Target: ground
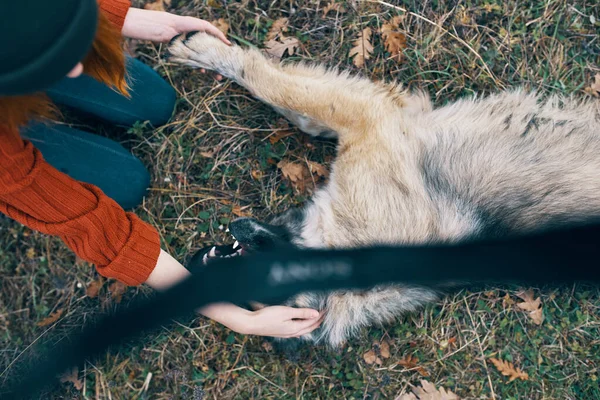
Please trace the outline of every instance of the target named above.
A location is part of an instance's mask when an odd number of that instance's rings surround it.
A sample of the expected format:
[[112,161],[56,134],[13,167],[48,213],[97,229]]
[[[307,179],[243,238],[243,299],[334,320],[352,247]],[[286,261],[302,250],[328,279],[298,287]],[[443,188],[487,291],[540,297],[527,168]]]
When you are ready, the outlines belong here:
[[[263,338],[241,336],[203,318],[189,318],[157,330],[96,360],[47,398],[128,399],[388,399],[409,391],[424,379],[468,399],[600,399],[598,380],[600,361],[600,298],[598,289],[579,285],[570,287],[533,289],[542,304],[527,311],[519,308],[518,287],[494,287],[461,292],[389,326],[366,330],[338,353],[322,348],[305,349],[292,358],[275,353]],[[229,36],[239,43],[263,47],[273,22],[283,17],[289,18],[289,29],[283,35],[300,40],[294,55],[284,58],[320,62],[350,70],[377,80],[397,80],[428,92],[437,105],[476,93],[486,93],[516,86],[586,97],[600,68],[599,7],[597,1],[535,0],[528,2],[494,0],[482,1],[349,1],[326,12],[327,1],[303,0],[193,0],[173,0],[163,3],[167,11],[229,23]],[[183,262],[204,245],[227,239],[222,228],[239,215],[263,217],[303,203],[308,198],[308,189],[297,191],[276,166],[282,160],[303,163],[311,161],[327,166],[334,155],[334,143],[308,139],[237,85],[170,64],[163,59],[164,46],[129,42],[127,50],[152,67],[177,89],[180,98],[171,123],[156,129],[142,122],[127,131],[101,128],[91,123],[87,128],[115,137],[146,163],[153,177],[149,196],[136,212],[159,229],[164,247]],[[92,267],[78,260],[56,239],[44,236],[2,217],[0,224],[0,381],[11,375],[14,365],[27,358],[30,343],[53,343],[100,312],[117,306],[119,286],[104,281],[96,297],[92,283],[99,280]],[[371,28],[372,55],[359,69],[348,55],[360,31]],[[395,16],[402,54],[397,57],[387,51],[380,30]],[[492,363],[491,358],[507,361],[528,374],[528,379],[509,382]],[[149,293],[143,288],[129,288],[119,305]],[[47,318],[58,311],[56,324]]]

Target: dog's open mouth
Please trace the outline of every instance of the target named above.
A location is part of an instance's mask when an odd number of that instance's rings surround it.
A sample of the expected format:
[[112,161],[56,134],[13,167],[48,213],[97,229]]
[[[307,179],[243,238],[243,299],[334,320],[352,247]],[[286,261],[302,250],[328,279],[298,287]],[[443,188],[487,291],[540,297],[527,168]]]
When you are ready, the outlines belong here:
[[208,265],[210,262],[222,258],[230,258],[244,255],[248,253],[248,249],[244,245],[240,244],[236,238],[232,234],[231,236],[235,242],[230,245],[215,245],[206,247],[199,251],[204,266]]

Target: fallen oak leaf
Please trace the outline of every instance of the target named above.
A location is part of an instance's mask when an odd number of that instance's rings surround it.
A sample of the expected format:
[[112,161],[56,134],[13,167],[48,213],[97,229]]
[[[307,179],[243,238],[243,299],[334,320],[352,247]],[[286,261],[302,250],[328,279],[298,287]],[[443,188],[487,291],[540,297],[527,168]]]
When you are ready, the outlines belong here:
[[311,173],[314,173],[319,176],[325,178],[329,176],[329,172],[326,167],[321,164],[312,161],[308,161],[308,166]]
[[407,355],[397,363],[400,365],[406,368],[407,369],[414,369],[421,375],[427,378],[430,374],[422,367],[418,365],[419,361],[417,357],[411,355]]
[[594,82],[588,87],[584,90],[591,95],[595,97],[600,97],[600,73],[597,73],[594,78]]
[[377,356],[374,350],[370,350],[363,354],[363,358],[365,362],[369,365],[375,364],[380,365],[382,364],[382,360]]
[[364,67],[365,61],[369,59],[374,50],[373,46],[370,41],[371,39],[372,31],[368,26],[358,34],[358,38],[353,42],[354,46],[349,53],[349,57],[353,58],[353,62],[355,66],[360,67]]
[[510,377],[509,382],[518,379],[524,380],[524,381],[529,379],[528,374],[515,367],[513,363],[510,363],[506,361],[499,360],[495,358],[490,358],[490,360],[496,368],[501,374],[505,376]]
[[281,41],[274,40],[269,40],[265,45],[267,53],[273,57],[277,59],[281,59],[286,52],[290,56],[294,55],[295,49],[299,46],[300,42],[297,38],[291,37],[286,37],[281,39]]
[[274,21],[269,31],[266,36],[267,42],[275,39],[278,37],[283,38],[282,32],[288,32],[288,25],[289,21],[288,18],[283,17]]
[[77,367],[73,367],[72,369],[66,372],[62,375],[61,374],[60,381],[61,383],[65,383],[69,382],[72,383],[75,388],[80,391],[83,389],[83,381],[78,378],[79,372],[78,368]]
[[390,357],[390,343],[385,340],[384,340],[379,344],[380,350],[380,354],[382,358],[386,359]]
[[277,130],[270,137],[269,135],[269,140],[271,144],[274,144],[278,142],[282,139],[289,136],[293,135],[293,132],[286,130]]
[[402,51],[406,46],[406,36],[402,33],[397,31],[399,28],[400,17],[396,17],[387,23],[382,25],[381,30],[381,34],[384,40],[384,44],[386,49],[391,55],[394,60],[398,62],[402,59]]
[[425,380],[421,380],[421,387],[413,387],[412,390],[413,393],[405,394],[398,396],[395,400],[460,400],[460,398],[455,394],[453,392],[442,387],[439,389],[433,384]]
[[524,302],[516,304],[518,305],[516,306],[523,310],[528,311],[528,314],[531,319],[536,325],[540,325],[543,323],[544,317],[541,304],[541,300],[539,297],[535,300],[533,289],[528,290],[517,293],[517,296],[521,298]]
[[62,315],[64,311],[64,309],[60,308],[62,309],[59,309],[53,313],[52,313],[41,321],[37,323],[38,328],[39,327],[44,327],[52,324],[56,322]]

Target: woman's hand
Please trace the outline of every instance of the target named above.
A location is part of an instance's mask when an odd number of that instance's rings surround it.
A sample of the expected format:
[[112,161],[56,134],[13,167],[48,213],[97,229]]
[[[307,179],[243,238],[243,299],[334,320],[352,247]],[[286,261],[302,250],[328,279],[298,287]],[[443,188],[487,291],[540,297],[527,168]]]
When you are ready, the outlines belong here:
[[232,45],[221,31],[209,22],[194,17],[180,16],[160,11],[146,10],[134,8],[130,8],[127,14],[122,30],[122,34],[126,37],[134,39],[151,41],[156,42],[167,42],[177,35],[188,32],[195,31],[200,31],[208,33],[218,38],[228,45]]
[[[205,307],[198,311],[203,315],[214,320],[239,333],[252,335],[269,336],[284,338],[297,337],[310,333],[322,323],[322,315],[317,311],[312,309],[277,306],[266,307],[253,312],[228,303],[217,303]],[[168,253],[161,250],[156,266],[145,283],[158,291],[166,290],[182,280],[190,276],[190,272]]]
[[320,325],[322,321],[322,316],[318,311],[311,309],[286,307],[284,306],[274,306],[266,307],[254,312],[246,310],[231,304],[224,303],[211,305],[201,310],[202,314],[221,323],[234,331],[243,334],[284,338],[298,337],[310,333]]

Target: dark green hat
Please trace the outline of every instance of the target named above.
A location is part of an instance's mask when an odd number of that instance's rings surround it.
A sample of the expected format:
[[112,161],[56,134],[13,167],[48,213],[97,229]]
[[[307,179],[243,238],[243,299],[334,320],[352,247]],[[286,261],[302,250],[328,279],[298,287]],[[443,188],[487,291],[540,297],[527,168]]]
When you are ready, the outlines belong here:
[[0,14],[2,21],[0,25],[0,96],[22,95],[44,90],[64,77],[79,62],[83,60],[91,48],[96,31],[98,12],[98,4],[96,0],[2,0],[0,6]]

